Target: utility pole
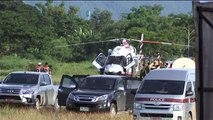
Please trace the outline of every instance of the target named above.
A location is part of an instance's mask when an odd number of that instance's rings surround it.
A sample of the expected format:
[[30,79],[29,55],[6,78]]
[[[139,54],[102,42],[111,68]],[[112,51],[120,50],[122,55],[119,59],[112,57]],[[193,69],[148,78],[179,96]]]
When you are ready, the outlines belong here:
[[188,48],[187,53],[188,57],[190,57],[190,42],[193,38],[192,35],[195,31],[190,29],[190,27],[185,29],[187,30],[187,40],[188,41],[187,48]]
[[187,32],[188,36],[187,34],[188,43],[187,48],[188,46],[188,54],[187,54],[189,58],[190,56],[190,30],[188,28]]

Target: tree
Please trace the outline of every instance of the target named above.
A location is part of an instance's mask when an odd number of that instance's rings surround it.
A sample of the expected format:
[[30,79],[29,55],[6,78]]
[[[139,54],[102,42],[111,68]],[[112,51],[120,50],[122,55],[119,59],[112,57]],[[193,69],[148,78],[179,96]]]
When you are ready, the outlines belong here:
[[[53,0],[49,0],[44,3],[39,3],[34,7],[23,3],[22,0],[12,1],[4,1],[0,2],[0,55],[4,55],[15,54],[22,57],[33,57],[41,59],[48,55],[56,58],[61,61],[80,61],[92,59],[100,52],[104,52],[107,53],[108,49],[113,49],[116,45],[116,43],[110,42],[106,42],[106,40],[125,37],[127,38],[140,39],[142,32],[144,35],[144,39],[163,42],[169,42],[183,44],[187,44],[194,45],[194,29],[192,15],[188,14],[171,14],[168,16],[162,16],[160,15],[163,9],[163,7],[159,5],[147,6],[141,6],[138,8],[132,8],[130,13],[124,15],[120,20],[116,21],[112,20],[112,12],[105,10],[95,9],[92,14],[90,20],[81,19],[77,14],[80,9],[71,5],[67,12],[65,8],[65,2],[61,2],[58,6],[53,4]],[[165,57],[186,56],[189,50],[184,47],[148,44],[144,44],[143,49],[145,55],[154,55],[159,52]],[[77,43],[85,43],[89,42],[92,43],[95,41],[105,42],[103,43],[85,45],[87,44],[75,45]],[[131,43],[136,47],[140,44],[135,43]],[[190,56],[195,54],[190,51]],[[63,47],[57,47],[59,46],[65,46]]]
[[34,7],[25,4],[21,2],[4,1],[0,3],[0,6],[5,6],[1,8],[0,14],[0,20],[1,18],[0,25],[0,31],[2,31],[0,35],[1,41],[1,53],[2,55],[9,54],[17,54],[21,56],[30,55],[28,54],[35,55],[35,57],[42,57],[37,53],[45,52],[45,44],[48,42],[49,38],[46,34],[51,35],[51,33],[45,26],[49,24],[43,24],[42,20],[43,20],[42,16],[38,10]]
[[195,27],[193,23],[193,18],[191,14],[190,13],[188,14],[180,14],[174,15],[176,14],[171,14],[167,17],[171,17],[169,18],[174,19],[173,25],[177,26],[181,29],[184,36],[183,39],[184,39],[184,43],[188,45],[188,46],[185,53],[189,58],[192,54],[193,57],[195,54],[193,51],[190,55],[190,49],[191,47],[189,46],[195,46]]
[[[121,23],[125,21],[123,26],[126,26],[121,28],[123,32],[123,35],[129,38],[138,39],[140,39],[140,36],[142,32],[144,35],[144,39],[146,40],[150,40],[164,42],[168,42],[180,44],[186,44],[187,39],[188,37],[188,40],[190,35],[190,40],[194,36],[192,30],[193,32],[192,16],[191,16],[187,14],[180,15],[176,15],[172,14],[168,16],[160,16],[162,9],[163,11],[163,7],[159,5],[148,6],[144,5],[146,6],[141,6],[138,8],[134,8],[134,6],[131,10],[132,12],[124,15],[119,23]],[[151,56],[159,52],[163,55],[163,57],[169,58],[178,56],[187,56],[185,50],[186,52],[186,47],[158,45],[152,44],[144,43],[143,50],[145,55],[151,55]],[[177,18],[182,18],[178,21],[177,22]],[[185,21],[180,21],[181,19]],[[185,36],[188,35],[187,37]]]

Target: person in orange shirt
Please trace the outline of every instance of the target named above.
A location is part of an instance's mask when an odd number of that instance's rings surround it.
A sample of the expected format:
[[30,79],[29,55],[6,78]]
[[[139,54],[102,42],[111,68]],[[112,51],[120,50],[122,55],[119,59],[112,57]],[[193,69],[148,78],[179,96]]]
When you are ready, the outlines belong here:
[[42,69],[42,63],[40,61],[36,67],[36,71],[38,72],[42,72],[43,67]]
[[49,73],[47,74],[51,75],[51,71],[49,66],[47,62],[46,61],[44,68],[43,67],[44,71],[44,72]]

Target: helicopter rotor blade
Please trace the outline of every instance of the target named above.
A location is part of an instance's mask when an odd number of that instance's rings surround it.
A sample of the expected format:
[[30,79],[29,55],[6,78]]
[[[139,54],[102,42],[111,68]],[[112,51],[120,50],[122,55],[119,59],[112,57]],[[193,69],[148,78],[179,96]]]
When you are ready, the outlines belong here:
[[[129,40],[138,42],[142,43],[140,42],[145,43],[158,44],[169,45],[180,46],[184,47],[188,47],[188,45],[180,44],[173,43],[163,42],[154,41],[146,40],[142,40],[144,41],[140,40],[130,39]],[[190,45],[189,47],[191,47]]]
[[179,46],[186,47],[191,47],[191,46],[180,44],[173,43],[163,42],[154,41],[146,40],[141,40],[133,39],[119,38],[115,38],[117,39],[112,39],[104,41],[94,41],[82,43],[76,43],[68,45],[56,46],[54,47],[56,48],[60,48],[72,46],[82,45],[93,44],[101,43],[112,42],[121,41],[119,40],[125,39],[129,41],[133,41],[141,43],[147,43],[156,44],[171,45]]
[[100,43],[113,42],[118,40],[120,39],[110,39],[112,40],[100,41],[87,42],[83,43],[76,43],[69,45],[55,46],[55,48],[60,48],[72,46],[82,45],[93,44]]
[[[172,45],[177,46],[188,47],[188,45],[180,44],[175,43],[161,42],[155,41],[145,40],[142,42],[147,43],[159,44],[168,45]],[[191,46],[190,45],[190,47],[191,47]]]

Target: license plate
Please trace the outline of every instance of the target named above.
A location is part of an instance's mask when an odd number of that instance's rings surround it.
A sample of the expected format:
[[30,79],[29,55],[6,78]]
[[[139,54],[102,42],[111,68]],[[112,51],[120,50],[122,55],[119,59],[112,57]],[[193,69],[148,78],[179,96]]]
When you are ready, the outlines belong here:
[[151,117],[151,119],[149,120],[162,120],[162,118],[158,117]]
[[80,107],[80,111],[84,111],[85,112],[89,111],[89,107]]

